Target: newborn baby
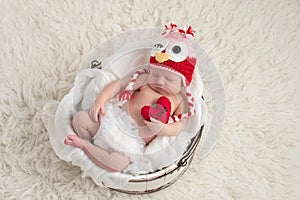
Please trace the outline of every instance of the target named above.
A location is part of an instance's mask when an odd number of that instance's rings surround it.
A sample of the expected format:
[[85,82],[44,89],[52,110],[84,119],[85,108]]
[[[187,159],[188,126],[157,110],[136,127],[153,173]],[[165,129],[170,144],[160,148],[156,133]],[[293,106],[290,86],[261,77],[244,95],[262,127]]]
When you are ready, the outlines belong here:
[[151,53],[149,69],[141,70],[137,71],[132,77],[126,77],[120,80],[114,81],[106,86],[98,95],[91,108],[87,111],[81,111],[75,114],[71,123],[76,134],[69,134],[65,140],[65,144],[82,149],[86,154],[95,164],[104,169],[110,171],[121,171],[137,161],[147,145],[158,135],[176,136],[184,128],[187,118],[193,115],[195,111],[193,103],[193,98],[189,90],[189,86],[191,81],[196,61],[196,57],[187,37],[189,28],[185,31],[171,27],[165,27],[169,32],[163,37],[163,41],[155,45]]

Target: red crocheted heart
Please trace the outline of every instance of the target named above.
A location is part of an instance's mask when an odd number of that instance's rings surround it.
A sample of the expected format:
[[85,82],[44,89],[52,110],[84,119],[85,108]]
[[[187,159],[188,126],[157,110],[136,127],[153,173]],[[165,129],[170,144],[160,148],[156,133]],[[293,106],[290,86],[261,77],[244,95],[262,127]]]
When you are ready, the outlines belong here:
[[146,106],[142,107],[141,112],[141,114],[146,120],[151,121],[150,118],[151,117],[162,122],[163,123],[168,123],[168,120],[170,116],[171,108],[171,103],[169,99],[167,97],[163,96],[157,100],[157,103],[151,106]]

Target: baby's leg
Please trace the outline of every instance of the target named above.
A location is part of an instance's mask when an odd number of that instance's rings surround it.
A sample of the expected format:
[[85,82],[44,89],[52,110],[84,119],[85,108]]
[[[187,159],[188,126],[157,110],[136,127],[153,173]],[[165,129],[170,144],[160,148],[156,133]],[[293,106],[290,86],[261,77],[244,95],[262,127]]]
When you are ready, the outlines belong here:
[[115,152],[109,153],[101,148],[97,146],[92,144],[89,140],[82,139],[75,135],[68,135],[66,140],[65,138],[65,144],[73,146],[79,148],[81,148],[91,160],[92,161],[98,166],[106,170],[114,172],[121,171],[127,167],[129,165],[130,161],[129,157],[125,156],[125,155],[118,152]]
[[73,118],[72,123],[73,128],[75,132],[80,138],[85,139],[89,141],[92,141],[92,139],[99,129],[100,123],[94,122],[90,117],[88,113],[88,111],[81,111],[77,113],[76,113]]

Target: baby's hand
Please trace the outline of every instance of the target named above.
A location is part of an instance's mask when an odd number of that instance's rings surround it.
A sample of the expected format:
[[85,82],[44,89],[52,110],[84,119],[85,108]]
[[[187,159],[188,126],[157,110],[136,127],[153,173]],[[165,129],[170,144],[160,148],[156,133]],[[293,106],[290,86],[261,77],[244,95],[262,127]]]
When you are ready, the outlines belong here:
[[153,135],[159,135],[162,131],[163,133],[163,130],[166,124],[163,123],[158,120],[155,119],[151,117],[150,118],[151,121],[144,120],[144,122],[150,130]]
[[100,101],[100,102],[95,101],[91,107],[88,112],[90,117],[94,122],[98,122],[99,124],[100,120],[100,112],[102,116],[105,115],[105,109],[104,102]]

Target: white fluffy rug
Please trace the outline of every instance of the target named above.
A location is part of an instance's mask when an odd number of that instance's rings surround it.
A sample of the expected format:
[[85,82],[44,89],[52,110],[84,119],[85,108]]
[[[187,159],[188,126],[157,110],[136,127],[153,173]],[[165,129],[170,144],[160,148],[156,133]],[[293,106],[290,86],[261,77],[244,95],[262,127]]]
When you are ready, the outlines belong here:
[[[41,119],[44,105],[54,100],[59,101],[71,88],[76,75],[87,55],[99,44],[114,35],[140,27],[160,27],[171,21],[181,24],[190,23],[198,34],[195,39],[209,55],[213,62],[217,65],[224,84],[226,99],[226,113],[223,127],[217,145],[207,157],[200,159],[201,145],[197,150],[196,155],[188,171],[175,184],[159,192],[141,196],[144,199],[300,199],[300,139],[299,135],[300,123],[299,79],[300,71],[300,5],[298,0],[282,1],[240,1],[236,0],[226,1],[215,0],[207,1],[113,1],[34,1],[0,0],[0,78],[1,82],[0,111],[1,155],[0,172],[0,199],[115,199],[124,198],[141,199],[141,197],[119,193],[105,188],[96,186],[90,178],[82,179],[80,169],[57,158],[49,142],[49,137]],[[207,125],[205,132],[211,127]]]

